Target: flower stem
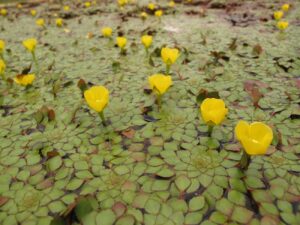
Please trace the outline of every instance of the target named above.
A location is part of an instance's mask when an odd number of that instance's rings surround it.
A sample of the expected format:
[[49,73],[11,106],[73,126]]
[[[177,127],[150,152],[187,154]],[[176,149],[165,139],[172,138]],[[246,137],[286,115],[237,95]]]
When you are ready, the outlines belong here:
[[32,53],[32,57],[36,67],[37,73],[39,72],[39,67],[38,62],[36,58],[35,52],[33,51]]
[[170,71],[170,65],[166,64],[166,75],[169,75]]
[[145,47],[146,55],[147,57],[149,54],[149,52],[147,47]]
[[99,111],[99,115],[102,121],[103,126],[107,126],[107,123],[106,125],[104,114],[102,110],[100,113]]
[[162,95],[158,94],[157,97],[157,101],[158,109],[160,110],[161,109],[162,99]]
[[7,81],[6,78],[5,73],[4,72],[0,74],[3,80],[3,81]]
[[214,126],[212,125],[208,125],[208,136],[211,137],[212,137],[212,133]]
[[243,151],[243,154],[240,161],[240,168],[243,170],[247,170],[249,165],[251,161],[251,159],[250,155],[247,154],[246,151]]

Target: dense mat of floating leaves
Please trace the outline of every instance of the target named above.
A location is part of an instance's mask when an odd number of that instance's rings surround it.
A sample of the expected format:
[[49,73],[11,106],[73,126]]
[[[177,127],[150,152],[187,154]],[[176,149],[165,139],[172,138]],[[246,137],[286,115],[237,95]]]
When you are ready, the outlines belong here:
[[[93,5],[86,10],[79,4],[70,12],[63,12],[61,5],[38,5],[35,10],[46,19],[46,29],[38,28],[26,5],[22,9],[8,8],[8,15],[1,18],[1,38],[7,42],[7,77],[13,77],[31,64],[30,55],[21,47],[21,41],[30,37],[37,37],[39,44],[35,52],[41,67],[33,88],[27,90],[1,82],[0,157],[0,224],[63,224],[67,221],[76,223],[105,225],[162,224],[262,224],[297,224],[300,220],[300,175],[299,156],[300,152],[299,87],[300,57],[296,47],[299,42],[299,4],[295,2],[294,9],[288,15],[291,25],[285,34],[278,34],[271,19],[273,3],[267,1],[259,6],[254,2],[238,4],[226,13],[223,1],[213,1],[207,11],[199,10],[199,5],[177,4],[175,9],[166,10],[161,20],[151,16],[144,22],[139,18],[140,12],[135,6],[128,6],[120,13],[115,3]],[[274,128],[275,139],[268,155],[254,158],[245,175],[237,166],[241,157],[240,148],[233,136],[233,128],[239,119],[265,121]],[[157,53],[163,45],[176,46],[182,53],[178,63],[172,69],[173,85],[163,99],[163,106],[160,113],[154,103],[154,98],[146,88],[148,75],[165,70]],[[223,125],[214,129],[212,140],[207,141],[207,128],[199,117],[197,101],[210,94],[223,97],[229,109],[228,117]],[[103,127],[99,117],[86,106],[77,85],[79,78],[91,84],[105,85],[111,91],[111,100],[105,112],[110,125]],[[128,39],[129,45],[126,56],[119,56],[119,51],[112,42],[101,37],[99,30],[104,26],[111,26],[115,33],[122,32]],[[139,36],[148,32],[154,35],[154,43],[150,50],[150,59],[146,57]],[[59,28],[55,26],[53,13],[64,18],[65,27]],[[139,1],[145,7],[148,1]],[[167,1],[161,5],[166,9]]]

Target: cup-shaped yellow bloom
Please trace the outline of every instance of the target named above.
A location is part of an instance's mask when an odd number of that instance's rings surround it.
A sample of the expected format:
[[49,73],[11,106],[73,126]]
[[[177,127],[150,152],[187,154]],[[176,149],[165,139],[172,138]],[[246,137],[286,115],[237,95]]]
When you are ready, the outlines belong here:
[[125,48],[127,43],[127,39],[124,37],[117,37],[116,40],[117,44],[119,48],[124,49]]
[[24,86],[31,85],[35,79],[35,74],[27,74],[25,75],[17,75],[14,79],[15,82],[20,85]]
[[2,40],[0,40],[0,54],[2,54],[5,49],[5,42]]
[[174,64],[179,56],[179,50],[175,48],[162,48],[161,53],[161,55],[162,59],[165,64],[170,66],[170,65]]
[[0,12],[2,16],[6,16],[7,14],[7,10],[3,8],[0,10]]
[[127,0],[118,0],[118,5],[121,7],[125,6],[128,2]]
[[175,7],[175,2],[174,1],[170,1],[168,5],[170,5],[168,6],[172,8]]
[[28,39],[23,41],[23,46],[30,52],[34,52],[37,44],[37,40],[33,38]]
[[142,12],[140,15],[143,20],[145,20],[148,16],[149,15],[145,12]]
[[37,12],[36,10],[30,10],[30,13],[33,17],[36,16]]
[[281,10],[288,11],[290,7],[290,5],[288,4],[283,4],[281,8],[283,9]]
[[63,25],[63,19],[61,18],[57,18],[56,21],[55,21],[57,26],[60,27]]
[[6,66],[5,62],[1,59],[0,60],[0,75],[4,74],[6,67]]
[[84,92],[84,96],[86,101],[90,108],[91,108],[97,112],[102,112],[107,105],[109,101],[109,91],[103,86],[94,86]]
[[235,134],[237,138],[241,143],[244,149],[248,155],[260,155],[265,154],[273,139],[273,133],[271,128],[265,124],[261,122],[255,122],[251,124],[246,123],[248,122],[243,121],[239,121],[236,127],[235,128]]
[[156,18],[157,17],[161,17],[163,13],[163,11],[161,10],[156,10],[155,13]]
[[70,10],[70,7],[67,5],[63,7],[63,10],[67,12],[68,11]]
[[153,3],[149,3],[148,5],[148,9],[153,10],[156,8],[155,4]]
[[145,48],[148,49],[151,45],[153,40],[152,36],[148,35],[144,35],[143,37],[142,35],[141,41]]
[[84,4],[86,8],[89,8],[91,5],[91,3],[89,2],[85,2]]
[[40,18],[36,20],[36,24],[41,27],[44,27],[45,25],[45,20],[42,18]]
[[287,21],[281,21],[277,22],[277,28],[282,31],[284,31],[286,28],[287,30],[287,28],[289,24]]
[[223,100],[214,98],[206,98],[202,103],[200,107],[201,114],[204,121],[209,125],[212,123],[215,125],[219,125],[224,120],[226,115],[227,115],[228,111]]
[[275,11],[273,15],[275,20],[279,20],[283,17],[284,13],[281,11]]
[[163,95],[169,88],[172,84],[172,80],[171,76],[160,74],[155,74],[151,76],[148,79],[150,86],[151,89],[155,91],[158,95]]
[[112,35],[112,31],[113,33],[112,28],[108,27],[103,27],[101,31],[102,35],[105,37],[111,37]]

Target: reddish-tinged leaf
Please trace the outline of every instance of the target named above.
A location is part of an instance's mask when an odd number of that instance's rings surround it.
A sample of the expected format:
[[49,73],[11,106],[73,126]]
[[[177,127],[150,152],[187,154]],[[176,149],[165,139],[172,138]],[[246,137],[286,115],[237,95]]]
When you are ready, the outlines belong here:
[[133,138],[135,134],[135,130],[130,128],[124,131],[122,131],[122,135],[130,139],[132,139]]
[[4,205],[9,199],[8,197],[0,196],[0,207]]
[[127,208],[126,207],[122,202],[117,202],[113,205],[112,209],[117,216],[118,217],[122,216],[125,212]]

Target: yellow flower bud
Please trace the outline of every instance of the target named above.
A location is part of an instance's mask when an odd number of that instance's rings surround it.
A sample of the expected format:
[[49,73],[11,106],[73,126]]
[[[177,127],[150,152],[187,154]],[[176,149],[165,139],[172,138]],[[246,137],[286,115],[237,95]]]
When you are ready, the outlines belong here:
[[161,55],[162,59],[165,64],[170,66],[170,65],[174,64],[179,56],[179,50],[175,48],[162,48],[161,53]]
[[37,40],[33,38],[28,39],[23,41],[23,46],[30,52],[34,52],[37,44]]
[[91,108],[97,112],[102,112],[107,105],[109,101],[109,91],[103,86],[94,86],[84,92],[84,96],[86,101],[90,108]]
[[277,22],[277,28],[282,31],[284,31],[286,28],[287,30],[287,28],[289,24],[287,21],[281,21]]
[[89,8],[91,5],[91,3],[89,2],[85,2],[84,4],[86,8]]
[[3,7],[0,11],[0,12],[2,16],[6,16],[7,14],[7,10],[4,8]]
[[14,79],[15,83],[16,83],[23,86],[31,85],[35,79],[35,74],[27,74],[25,75],[17,75]]
[[36,16],[37,12],[36,10],[30,10],[30,12],[33,17]]
[[151,45],[153,40],[152,36],[148,35],[144,35],[143,37],[142,35],[141,41],[144,46],[144,47],[148,49]]
[[61,18],[57,18],[56,20],[56,24],[59,28],[60,27],[63,25],[63,19]]
[[156,94],[161,95],[163,95],[169,88],[172,84],[172,80],[171,76],[169,76],[161,74],[155,74],[151,76],[148,79],[150,86],[150,88],[156,92]]
[[172,8],[175,7],[175,2],[174,1],[170,1],[168,5],[170,5],[168,6]]
[[40,18],[41,19],[37,19],[36,22],[37,25],[43,27],[45,26],[45,22],[44,19]]
[[244,149],[248,155],[260,155],[265,154],[273,139],[273,132],[271,128],[265,124],[261,122],[255,122],[251,124],[246,123],[248,122],[243,121],[239,121],[236,127],[235,128],[235,133],[236,137],[241,143]]
[[5,62],[1,59],[0,60],[0,73],[1,75],[4,74],[6,67],[6,66]]
[[142,12],[140,15],[143,20],[145,20],[148,16],[149,15],[145,12]]
[[275,20],[279,20],[283,17],[284,13],[281,11],[275,11],[273,15]]
[[117,44],[119,48],[124,49],[127,43],[127,39],[124,37],[117,37],[116,40]]
[[113,32],[111,27],[103,27],[101,31],[102,35],[105,37],[111,37],[112,36],[112,32]]
[[5,42],[4,41],[0,39],[0,54],[2,54],[4,52],[5,48]]
[[153,3],[149,3],[148,5],[148,9],[153,10],[156,8],[155,4]]
[[288,11],[290,7],[290,5],[288,4],[283,4],[281,8],[282,8],[283,11]]
[[202,103],[200,107],[201,114],[204,121],[209,125],[212,123],[214,124],[212,125],[217,125],[221,124],[228,112],[228,110],[225,106],[225,104],[223,100],[214,98],[206,98]]
[[118,5],[121,7],[126,6],[124,5],[128,4],[128,0],[118,0]]
[[161,17],[163,13],[163,11],[162,10],[159,10],[155,11],[155,16],[157,17]]
[[69,11],[70,9],[70,7],[66,5],[66,6],[63,7],[64,12],[65,11]]

